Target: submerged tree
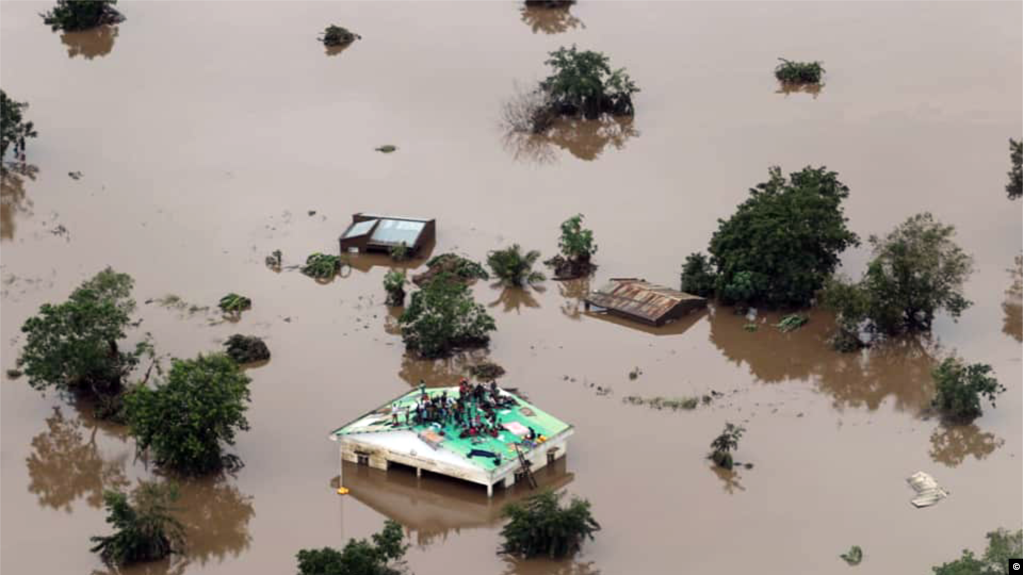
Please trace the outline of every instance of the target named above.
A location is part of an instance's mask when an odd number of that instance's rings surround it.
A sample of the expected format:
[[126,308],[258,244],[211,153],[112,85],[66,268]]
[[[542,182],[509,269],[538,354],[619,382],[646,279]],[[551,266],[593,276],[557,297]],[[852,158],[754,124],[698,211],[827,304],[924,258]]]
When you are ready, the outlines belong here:
[[527,0],[521,10],[521,20],[531,27],[534,34],[541,32],[547,34],[556,34],[580,27],[585,28],[581,20],[570,12],[570,7],[575,1],[560,2],[556,0],[552,1],[536,2]]
[[361,38],[361,36],[350,31],[346,28],[334,25],[329,25],[324,31],[322,36],[318,39],[327,47],[335,47],[346,46]]
[[821,62],[800,62],[790,61],[783,58],[778,59],[782,62],[775,69],[775,75],[778,80],[786,84],[819,84],[822,77],[825,71]]
[[416,285],[422,287],[433,281],[437,276],[446,275],[450,281],[457,281],[467,285],[473,283],[478,279],[487,280],[489,275],[481,264],[453,253],[445,253],[434,257],[426,262],[427,271],[416,275],[411,280]]
[[200,355],[195,359],[184,360],[174,359],[166,381],[153,387],[139,386],[125,396],[125,411],[131,434],[137,439],[139,451],[152,450],[157,464],[187,475],[205,475],[224,468],[236,468],[242,464],[234,454],[224,454],[224,445],[233,445],[236,431],[250,429],[245,414],[250,400],[249,379],[241,370],[236,362],[224,354]]
[[1009,183],[1005,186],[1009,199],[1016,199],[1023,196],[1023,139],[1017,141],[1010,139],[1010,150],[1011,168],[1008,173]]
[[130,495],[117,491],[106,491],[103,496],[108,515],[106,521],[115,531],[112,535],[91,537],[91,541],[97,544],[90,551],[98,553],[106,564],[121,566],[161,559],[173,553],[180,553],[185,545],[184,525],[170,513],[175,509],[171,506],[179,498],[176,485],[147,482],[142,482]]
[[808,305],[838,264],[841,253],[848,247],[859,245],[858,236],[847,228],[842,202],[849,196],[849,188],[838,179],[838,173],[822,168],[807,167],[784,178],[779,167],[769,169],[770,179],[750,190],[750,196],[728,220],[719,220],[719,226],[711,238],[709,249],[714,272],[708,269],[701,254],[692,254],[687,260],[689,274],[683,274],[683,280],[705,291],[708,280],[713,277],[715,295],[725,303],[743,306],[762,305],[770,307],[800,307]]
[[393,307],[403,307],[406,294],[405,290],[405,286],[407,282],[406,272],[392,269],[385,275],[383,282],[383,286],[387,295],[386,304]]
[[26,335],[26,343],[19,361],[31,387],[42,390],[51,387],[61,392],[81,394],[103,401],[110,401],[122,392],[125,378],[138,364],[143,355],[153,351],[147,339],[139,342],[132,351],[122,351],[118,342],[125,337],[125,330],[132,325],[131,314],[135,308],[135,301],[131,298],[132,278],[107,268],[85,282],[72,293],[68,301],[61,304],[44,304],[37,315],[28,319],[20,330]]
[[242,364],[269,360],[271,355],[267,345],[261,338],[254,336],[247,336],[240,334],[233,334],[224,344],[226,354],[237,363]]
[[371,541],[364,539],[350,539],[341,552],[327,546],[321,549],[303,549],[297,553],[299,575],[396,575],[401,572],[396,568],[395,563],[402,559],[408,547],[404,542],[404,532],[400,524],[392,520],[386,520],[383,530],[371,536]]
[[568,49],[563,47],[551,53],[546,63],[554,72],[541,82],[541,88],[550,94],[555,110],[560,115],[582,115],[589,119],[595,119],[604,114],[632,116],[635,112],[631,96],[640,91],[623,68],[611,69],[609,57],[602,53],[591,51],[579,51],[574,45]]
[[24,120],[23,111],[29,105],[24,102],[18,102],[8,97],[4,91],[0,89],[0,114],[2,114],[2,127],[0,127],[0,150],[1,148],[0,161],[6,156],[8,148],[12,146],[15,155],[22,154],[26,146],[26,140],[37,136],[33,122]]
[[301,268],[301,272],[306,275],[321,281],[327,281],[333,279],[340,271],[343,263],[340,256],[316,252],[307,257],[306,264]]
[[873,333],[885,336],[892,336],[904,333],[929,332],[935,315],[945,310],[955,319],[972,304],[963,293],[964,283],[972,272],[972,258],[953,241],[955,227],[935,221],[930,213],[922,213],[911,217],[884,237],[871,236],[869,241],[873,247],[873,257],[862,279],[855,284],[841,278],[832,278],[822,295],[823,304],[837,312],[840,329],[854,336],[861,325]]
[[226,295],[219,300],[218,305],[222,312],[232,318],[239,318],[242,312],[251,308],[253,301],[249,298],[232,292]]
[[560,255],[545,261],[544,264],[555,268],[555,279],[572,279],[590,275],[595,267],[591,262],[592,257],[597,251],[598,247],[594,240],[593,231],[582,227],[583,215],[579,213],[562,222],[559,241]]
[[933,405],[949,418],[962,421],[970,421],[982,414],[981,399],[986,398],[994,407],[996,396],[1006,390],[991,374],[993,369],[989,364],[974,364],[968,365],[958,358],[947,358],[932,372],[935,383],[936,393]]
[[50,25],[53,30],[75,31],[84,30],[107,24],[115,24],[121,22],[126,18],[114,8],[118,0],[57,0],[56,6],[47,13],[42,15],[46,24]]
[[423,357],[432,358],[443,357],[460,348],[483,347],[489,343],[489,332],[496,329],[495,322],[482,305],[475,302],[468,287],[452,279],[448,274],[441,274],[412,295],[411,302],[399,319],[403,340],[407,348],[417,352]]
[[487,262],[492,272],[503,284],[516,287],[522,287],[528,284],[540,283],[546,279],[543,273],[532,270],[532,266],[540,259],[540,252],[536,250],[531,250],[523,254],[521,248],[518,244],[514,244],[510,247],[500,250],[491,251],[488,255]]
[[559,559],[573,554],[580,549],[586,539],[594,540],[594,533],[602,528],[592,516],[589,501],[573,497],[568,506],[561,506],[560,501],[564,494],[546,490],[522,501],[509,504],[503,509],[503,515],[510,520],[501,531],[503,539],[502,552],[527,558],[544,557]]
[[733,450],[737,449],[739,440],[745,431],[744,427],[735,425],[727,422],[722,433],[713,440],[711,444],[712,452],[709,457],[716,465],[727,470],[731,470],[734,464],[731,453]]
[[934,575],[1009,575],[1009,559],[1023,557],[1023,529],[1013,532],[1003,529],[998,530],[987,533],[988,545],[982,557],[977,558],[970,550],[963,550],[962,555],[959,559],[932,568]]
[[681,291],[702,297],[712,297],[715,291],[716,275],[711,266],[710,262],[704,254],[696,252],[687,256],[681,276]]

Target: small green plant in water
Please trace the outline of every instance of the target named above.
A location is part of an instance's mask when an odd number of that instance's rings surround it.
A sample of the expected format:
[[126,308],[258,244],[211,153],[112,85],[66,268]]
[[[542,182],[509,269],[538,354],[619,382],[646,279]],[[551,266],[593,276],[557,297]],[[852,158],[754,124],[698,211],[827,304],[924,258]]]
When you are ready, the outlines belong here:
[[147,482],[142,482],[131,495],[116,491],[105,491],[103,497],[107,515],[106,522],[115,530],[112,535],[91,537],[91,541],[96,544],[89,550],[98,554],[107,565],[122,566],[162,559],[170,554],[179,552],[183,549],[185,537],[184,525],[171,515],[172,505],[178,498],[176,485]]
[[389,254],[392,260],[400,262],[408,260],[410,255],[409,247],[404,241],[399,244],[394,246],[389,250]]
[[334,25],[330,25],[324,30],[323,34],[320,38],[321,42],[326,46],[330,47],[347,46],[362,37],[342,27]]
[[400,307],[404,305],[406,293],[404,288],[407,282],[406,272],[392,269],[385,276],[383,282],[383,286],[387,295],[386,304],[393,307]]
[[717,466],[729,470],[733,468],[734,464],[731,453],[733,450],[737,449],[739,441],[745,431],[744,427],[735,425],[727,422],[722,433],[713,440],[711,444],[712,451],[710,458]]
[[775,327],[784,332],[790,332],[799,328],[806,324],[809,320],[806,316],[799,314],[792,314],[783,317]]
[[281,250],[274,250],[271,254],[265,258],[266,265],[273,270],[278,272],[281,271],[282,265],[282,254]]
[[936,394],[932,405],[949,418],[962,421],[970,421],[982,414],[981,399],[986,397],[994,408],[996,396],[1007,390],[991,375],[993,368],[986,364],[978,364],[966,365],[961,359],[949,357],[931,372],[935,382]]
[[543,273],[532,270],[532,266],[539,260],[541,253],[535,249],[524,253],[518,244],[513,244],[510,248],[492,251],[488,254],[487,263],[494,275],[506,285],[518,287],[541,282],[546,279]]
[[593,519],[588,501],[573,497],[568,506],[558,504],[563,495],[548,490],[529,497],[525,501],[512,503],[504,508],[503,515],[510,519],[501,532],[503,539],[502,552],[526,558],[543,557],[558,559],[574,554],[587,538],[592,539],[601,526]]
[[396,146],[388,144],[389,145],[383,145],[375,148],[375,152],[376,151],[387,154],[395,152],[398,148]]
[[253,301],[249,298],[232,292],[221,298],[218,304],[219,309],[226,314],[237,317],[240,316],[241,312],[250,309]]
[[490,276],[481,264],[453,253],[445,253],[434,257],[426,262],[427,271],[413,277],[412,282],[419,286],[425,286],[438,277],[444,275],[450,280],[466,284],[471,283],[478,279],[487,280]]
[[862,549],[858,546],[854,545],[845,553],[839,556],[850,566],[858,565],[862,561],[863,555]]
[[642,373],[642,372],[639,367],[635,367],[634,369],[629,372],[628,376],[630,380],[636,380]]
[[340,256],[316,252],[308,256],[305,264],[301,269],[301,273],[319,280],[330,280],[340,271],[342,263]]
[[787,84],[819,84],[822,77],[825,71],[821,62],[816,61],[812,62],[796,62],[787,60],[783,58],[778,59],[782,62],[775,69],[775,75],[778,80]]

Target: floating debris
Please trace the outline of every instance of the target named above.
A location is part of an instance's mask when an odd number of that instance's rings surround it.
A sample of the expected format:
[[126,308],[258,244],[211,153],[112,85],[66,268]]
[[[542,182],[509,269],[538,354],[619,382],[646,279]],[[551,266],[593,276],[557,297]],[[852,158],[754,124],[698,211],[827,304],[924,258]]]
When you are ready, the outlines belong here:
[[752,322],[744,324],[743,329],[748,332],[756,332],[758,329],[758,325],[755,323]]
[[379,147],[375,148],[375,152],[376,151],[387,154],[395,152],[398,148],[393,145],[384,145]]
[[783,317],[775,327],[776,327],[783,332],[789,332],[799,328],[806,324],[809,320],[806,316],[799,314],[792,314]]
[[78,171],[68,172],[68,176],[75,180],[80,180],[82,176],[82,172]]
[[[639,396],[627,396],[623,398],[623,403],[627,403],[633,405],[645,405],[650,408],[659,410],[670,409],[674,411],[683,410],[694,410],[699,404],[700,400],[695,397],[682,397],[672,398],[660,397],[646,398]],[[708,396],[705,396],[705,403],[710,401]]]
[[940,487],[934,478],[925,472],[916,472],[906,480],[918,495],[911,502],[915,507],[920,508],[932,506],[949,495],[949,493]]
[[7,369],[6,372],[7,377],[12,380],[20,378],[23,374],[23,372],[17,369]]
[[636,380],[642,373],[641,369],[639,367],[635,367],[632,371],[629,372],[628,376],[630,380]]
[[858,546],[854,545],[845,553],[839,556],[850,566],[858,565],[862,561],[863,555],[862,549]]
[[506,372],[502,366],[493,362],[486,361],[476,365],[471,366],[467,369],[471,375],[481,380],[488,381],[494,381],[503,376]]

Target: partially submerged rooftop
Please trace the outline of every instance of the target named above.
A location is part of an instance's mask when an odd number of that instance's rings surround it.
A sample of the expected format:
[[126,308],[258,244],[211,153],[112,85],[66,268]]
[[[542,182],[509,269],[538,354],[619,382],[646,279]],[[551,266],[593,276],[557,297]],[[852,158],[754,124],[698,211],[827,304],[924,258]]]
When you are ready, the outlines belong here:
[[[516,474],[522,472],[518,451],[534,471],[563,456],[567,449],[567,439],[573,432],[572,426],[554,417],[507,390],[500,389],[499,394],[508,400],[505,407],[498,410],[502,427],[496,438],[483,434],[473,437],[460,437],[459,429],[453,425],[406,423],[404,415],[406,406],[413,412],[421,394],[420,390],[411,390],[330,433],[330,439],[340,442],[342,460],[386,470],[393,463],[409,466],[420,472],[424,470],[487,486],[488,495],[492,495],[493,485],[500,484],[509,487],[515,483]],[[422,392],[434,399],[446,393],[448,398],[459,398],[459,387],[426,389]],[[392,407],[396,403],[400,414],[397,425],[393,422]],[[530,428],[542,439],[536,442],[526,438]]]
[[590,305],[605,309],[610,313],[651,325],[659,326],[684,316],[692,311],[706,307],[707,303],[704,298],[645,281],[637,278],[614,278],[597,290],[590,292],[584,300],[588,310]]
[[435,219],[430,219],[358,213],[353,215],[353,221],[339,239],[341,253],[386,252],[401,245],[407,246],[409,256],[415,253],[423,246],[435,239]]

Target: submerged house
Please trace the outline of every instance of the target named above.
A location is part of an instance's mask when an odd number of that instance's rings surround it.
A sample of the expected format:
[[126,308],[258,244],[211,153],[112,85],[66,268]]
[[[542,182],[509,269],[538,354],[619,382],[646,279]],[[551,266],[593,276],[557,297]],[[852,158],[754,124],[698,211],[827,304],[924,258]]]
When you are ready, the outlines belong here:
[[[395,464],[415,469],[417,476],[426,471],[486,486],[488,497],[493,495],[494,485],[513,486],[520,475],[528,475],[564,456],[567,451],[567,441],[574,431],[573,426],[561,421],[506,390],[498,389],[503,403],[497,411],[502,427],[496,437],[481,434],[473,437],[461,437],[460,428],[453,424],[406,422],[406,407],[413,413],[424,392],[434,401],[444,395],[456,401],[459,396],[459,386],[411,391],[331,432],[330,439],[339,443],[342,462],[340,484],[344,485],[344,461],[384,470]],[[537,435],[537,441],[528,439],[530,429]]]
[[695,310],[704,308],[707,304],[706,299],[683,292],[635,278],[614,278],[598,290],[590,292],[584,300],[587,311],[592,305],[601,308],[609,313],[650,325],[659,326],[680,318]]
[[436,219],[423,219],[358,213],[353,215],[352,223],[339,238],[341,253],[389,252],[393,248],[404,244],[407,248],[410,256],[435,239],[436,231]]

